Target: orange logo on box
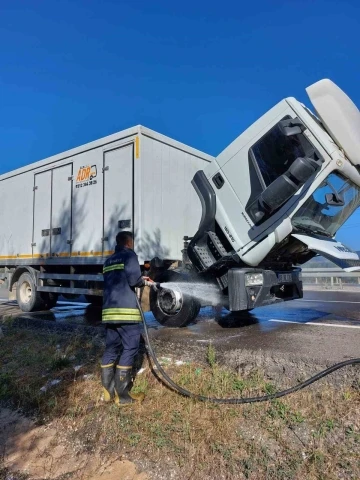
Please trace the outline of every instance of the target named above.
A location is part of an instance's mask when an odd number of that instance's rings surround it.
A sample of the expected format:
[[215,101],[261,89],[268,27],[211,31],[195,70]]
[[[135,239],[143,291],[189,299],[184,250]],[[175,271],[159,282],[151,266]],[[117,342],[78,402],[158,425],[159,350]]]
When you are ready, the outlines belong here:
[[88,165],[86,166],[81,166],[78,171],[78,173],[76,179],[76,188],[92,185],[95,185],[98,181],[94,180],[97,176],[97,169],[96,165]]

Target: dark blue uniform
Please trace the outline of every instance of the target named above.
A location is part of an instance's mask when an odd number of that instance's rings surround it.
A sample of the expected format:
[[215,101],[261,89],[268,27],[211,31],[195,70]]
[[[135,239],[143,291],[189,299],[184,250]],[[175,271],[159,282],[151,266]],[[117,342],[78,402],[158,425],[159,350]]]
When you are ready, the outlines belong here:
[[102,322],[106,324],[107,331],[106,340],[106,348],[102,360],[102,367],[110,366],[114,364],[119,353],[122,344],[123,351],[118,362],[118,366],[130,368],[139,349],[140,336],[141,332],[141,316],[137,305],[135,287],[140,287],[144,285],[144,281],[142,277],[140,267],[137,256],[133,250],[125,247],[116,247],[115,253],[106,260],[103,268],[104,282]]

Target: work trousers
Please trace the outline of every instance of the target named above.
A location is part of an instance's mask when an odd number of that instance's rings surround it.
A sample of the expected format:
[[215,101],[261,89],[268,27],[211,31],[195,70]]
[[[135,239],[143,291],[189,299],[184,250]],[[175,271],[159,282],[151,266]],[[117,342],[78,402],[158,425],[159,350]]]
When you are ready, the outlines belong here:
[[121,350],[121,345],[123,348],[117,364],[122,367],[131,367],[139,350],[141,331],[141,326],[140,322],[135,324],[122,324],[106,325],[106,348],[101,362],[103,366],[113,364],[119,355]]

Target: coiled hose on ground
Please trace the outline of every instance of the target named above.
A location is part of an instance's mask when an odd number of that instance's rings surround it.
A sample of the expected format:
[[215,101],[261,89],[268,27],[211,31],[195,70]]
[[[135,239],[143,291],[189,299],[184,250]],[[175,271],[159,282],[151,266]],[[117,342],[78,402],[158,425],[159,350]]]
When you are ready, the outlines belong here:
[[139,301],[137,297],[138,306],[141,314],[144,327],[145,338],[147,350],[158,371],[161,380],[175,391],[184,396],[190,398],[200,401],[221,404],[240,404],[255,403],[269,401],[286,396],[290,394],[298,391],[308,386],[326,376],[340,369],[350,365],[360,364],[360,358],[352,359],[337,363],[302,382],[290,388],[271,394],[261,396],[242,398],[215,398],[196,394],[187,390],[174,382],[165,371],[160,364],[152,347],[149,336],[148,329],[142,309]]

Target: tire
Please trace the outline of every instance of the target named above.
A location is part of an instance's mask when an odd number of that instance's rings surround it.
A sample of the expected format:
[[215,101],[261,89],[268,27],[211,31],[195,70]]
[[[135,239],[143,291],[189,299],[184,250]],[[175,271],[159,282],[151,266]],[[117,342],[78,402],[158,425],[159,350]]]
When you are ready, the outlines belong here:
[[24,272],[20,277],[17,283],[16,296],[18,305],[23,312],[32,312],[46,309],[46,305],[40,293],[37,289],[34,279],[30,273]]
[[[197,300],[190,296],[182,293],[182,301],[181,306],[175,313],[168,313],[162,309],[160,292],[152,289],[150,291],[150,308],[157,321],[164,326],[175,328],[184,327],[196,318],[200,310],[200,304]],[[182,280],[184,277],[179,273],[171,271],[166,271],[155,280],[160,283],[164,283],[170,281],[174,282]]]
[[56,306],[58,299],[58,295],[57,293],[49,292],[42,292],[41,295],[41,297],[45,305],[46,309],[50,310]]
[[102,307],[103,301],[103,297],[101,296],[89,295],[85,295],[85,297],[86,301],[94,306],[98,307]]

